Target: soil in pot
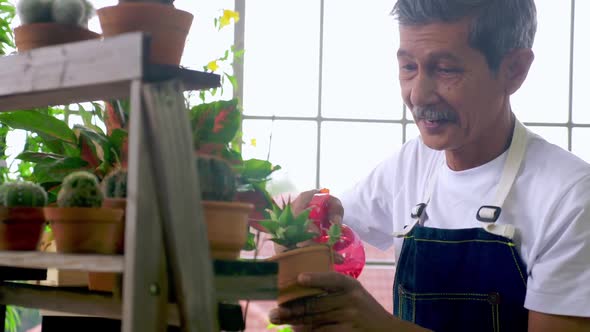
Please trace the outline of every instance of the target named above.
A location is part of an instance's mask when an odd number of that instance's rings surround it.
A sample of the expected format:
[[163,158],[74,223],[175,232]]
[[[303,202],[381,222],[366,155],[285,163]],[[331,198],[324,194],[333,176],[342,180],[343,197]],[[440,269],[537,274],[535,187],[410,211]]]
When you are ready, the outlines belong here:
[[320,289],[303,287],[297,284],[297,277],[300,273],[309,272],[328,272],[333,271],[333,262],[330,249],[325,245],[313,245],[311,246],[289,250],[278,254],[270,258],[269,261],[278,262],[279,266],[278,282],[279,294],[277,300],[278,304],[282,304],[305,297],[318,295],[323,293],[324,291]]
[[11,207],[13,208],[0,207],[0,250],[33,251],[37,249],[45,223],[43,208],[29,207]]
[[178,66],[184,50],[186,38],[192,24],[193,15],[187,12],[177,9],[172,6],[158,3],[132,2],[129,2],[102,8],[97,10],[104,37],[109,37],[129,32],[142,31],[150,34],[151,38],[150,55],[150,63],[163,64]]
[[116,254],[116,249],[117,237],[120,230],[123,215],[123,211],[119,209],[95,208],[69,208],[49,207],[44,209],[46,219],[50,221],[52,230],[54,235],[58,252],[65,253],[85,253],[108,254]]
[[14,28],[15,42],[18,51],[22,52],[42,47],[62,44],[93,39],[100,38],[100,34],[94,32],[76,25],[68,25],[56,23],[31,23]]

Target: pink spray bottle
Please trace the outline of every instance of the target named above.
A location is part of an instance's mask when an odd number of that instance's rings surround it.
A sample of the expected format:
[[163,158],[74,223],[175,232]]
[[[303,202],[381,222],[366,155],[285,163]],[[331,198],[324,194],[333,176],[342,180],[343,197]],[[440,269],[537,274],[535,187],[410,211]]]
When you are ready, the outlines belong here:
[[[341,239],[334,244],[333,248],[335,252],[343,257],[343,262],[340,264],[334,264],[335,271],[356,278],[360,275],[365,265],[365,251],[362,242],[354,231],[346,225],[342,225]],[[329,240],[327,232],[331,225],[329,218],[329,203],[330,195],[328,189],[322,189],[319,193],[315,194],[308,206],[311,210],[309,216],[320,230],[320,234],[314,241],[321,243],[325,243]]]

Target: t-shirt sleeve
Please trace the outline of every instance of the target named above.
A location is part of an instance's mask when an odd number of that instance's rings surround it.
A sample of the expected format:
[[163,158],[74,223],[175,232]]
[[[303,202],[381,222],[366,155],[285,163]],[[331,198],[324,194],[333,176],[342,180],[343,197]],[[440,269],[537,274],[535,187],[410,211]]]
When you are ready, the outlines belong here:
[[367,176],[359,182],[350,190],[343,194],[340,198],[344,208],[344,216],[343,223],[349,226],[360,236],[362,240],[382,250],[386,250],[393,245],[393,222],[392,211],[393,197],[392,188],[394,188],[394,175],[396,173],[398,154],[395,154],[382,162]]
[[538,243],[540,247],[532,261],[528,278],[525,307],[530,310],[550,314],[585,317],[590,317],[590,177],[581,180],[564,196],[546,222],[547,224]]

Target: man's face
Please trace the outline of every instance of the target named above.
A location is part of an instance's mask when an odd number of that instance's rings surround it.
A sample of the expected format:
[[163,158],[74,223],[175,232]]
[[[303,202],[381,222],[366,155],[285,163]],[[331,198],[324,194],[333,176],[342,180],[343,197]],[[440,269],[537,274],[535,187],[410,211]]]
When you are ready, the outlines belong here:
[[411,111],[418,126],[424,143],[431,148],[438,150],[459,150],[467,144],[474,143],[485,133],[494,130],[494,125],[499,117],[505,115],[504,108],[507,104],[507,96],[501,82],[489,67],[483,54],[468,45],[469,20],[465,20],[455,23],[435,23],[418,26],[410,26],[400,25],[400,46],[398,57],[400,71],[399,75],[403,99]]

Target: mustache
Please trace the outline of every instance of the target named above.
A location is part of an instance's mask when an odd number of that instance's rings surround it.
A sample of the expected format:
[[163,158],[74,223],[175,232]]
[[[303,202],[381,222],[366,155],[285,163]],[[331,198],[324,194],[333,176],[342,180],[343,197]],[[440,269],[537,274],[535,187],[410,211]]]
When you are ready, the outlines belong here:
[[436,109],[432,107],[414,107],[412,111],[417,121],[418,120],[437,121],[458,122],[458,115],[453,111],[449,109]]

